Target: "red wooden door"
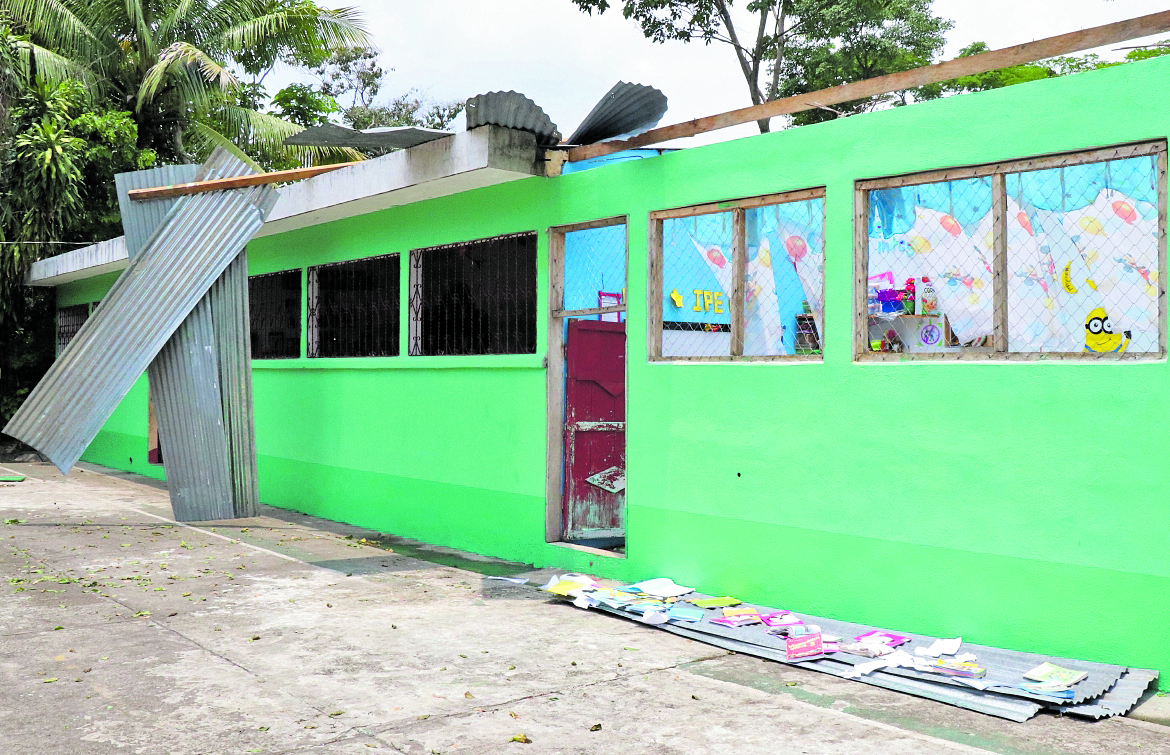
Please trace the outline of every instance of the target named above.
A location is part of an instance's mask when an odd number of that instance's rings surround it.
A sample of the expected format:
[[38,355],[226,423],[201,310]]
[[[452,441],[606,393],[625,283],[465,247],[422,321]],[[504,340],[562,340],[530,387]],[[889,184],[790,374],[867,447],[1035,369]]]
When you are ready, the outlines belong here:
[[624,537],[625,469],[625,323],[588,320],[569,320],[567,338],[563,505],[566,540],[620,540]]

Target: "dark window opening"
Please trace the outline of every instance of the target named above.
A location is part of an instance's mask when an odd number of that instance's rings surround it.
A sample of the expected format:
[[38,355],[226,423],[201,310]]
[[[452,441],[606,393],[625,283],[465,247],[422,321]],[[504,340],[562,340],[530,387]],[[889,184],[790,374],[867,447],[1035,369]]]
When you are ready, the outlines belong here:
[[410,355],[532,354],[536,352],[536,233],[529,232],[411,252],[410,337]]
[[300,356],[301,320],[301,270],[292,270],[249,277],[249,299],[251,350],[253,359],[296,358]]
[[58,354],[72,341],[84,323],[88,320],[91,310],[91,305],[87,303],[57,309],[56,316],[56,345]]
[[399,355],[400,259],[398,253],[309,268],[309,357],[356,357],[395,356]]

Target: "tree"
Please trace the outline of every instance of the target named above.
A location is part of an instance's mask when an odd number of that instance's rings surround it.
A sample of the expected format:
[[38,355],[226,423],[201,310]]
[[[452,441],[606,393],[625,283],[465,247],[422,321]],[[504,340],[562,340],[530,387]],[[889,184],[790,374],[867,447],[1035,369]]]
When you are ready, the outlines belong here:
[[[744,7],[753,20],[748,28],[737,28],[733,14],[733,0],[622,0],[622,15],[639,23],[645,36],[659,44],[671,40],[715,42],[729,45],[733,49],[753,105],[776,99],[791,85],[786,78],[809,66],[817,68],[821,77],[831,78],[840,73],[844,82],[857,75],[856,70],[881,61],[890,64],[899,58],[912,59],[926,49],[937,47],[934,40],[951,27],[950,23],[929,15],[929,0],[749,0]],[[850,44],[834,44],[842,38],[833,35],[860,30],[880,45],[872,50]],[[582,11],[602,13],[609,9],[611,0],[572,0]],[[794,65],[788,61],[789,52],[797,49],[799,59]],[[757,122],[762,133],[769,130],[768,119]],[[899,31],[886,33],[881,30],[889,24]],[[903,45],[896,50],[887,49],[893,42]]]
[[418,126],[437,129],[446,128],[463,110],[464,102],[434,102],[414,88],[394,98],[388,104],[378,104],[376,99],[393,69],[385,70],[379,64],[377,51],[368,47],[354,47],[337,51],[313,71],[321,79],[320,95],[331,99],[334,103],[341,98],[350,98],[350,106],[340,108],[341,120],[355,129],[400,126]]
[[70,76],[83,82],[99,96],[131,112],[138,129],[138,147],[155,151],[164,162],[187,162],[199,159],[216,146],[223,146],[243,157],[311,160],[321,153],[305,147],[294,154],[280,142],[301,127],[254,107],[265,76],[278,62],[303,68],[321,64],[335,48],[366,44],[367,37],[353,8],[325,9],[308,0],[0,0],[0,10],[7,10],[19,30],[28,35],[27,57],[32,71],[56,83]]
[[[934,16],[930,11],[931,0],[886,0],[882,2],[860,2],[834,3],[818,13],[806,15],[800,33],[789,42],[784,58],[775,65],[781,82],[778,96],[788,96],[815,91],[845,83],[891,74],[927,65],[941,52],[945,43],[945,33],[953,26],[952,22]],[[804,125],[870,110],[888,103],[906,104],[913,94],[903,92],[858,100],[798,113],[793,116],[793,125]]]
[[23,68],[5,55],[5,50],[19,49],[19,39],[0,26],[0,73],[9,64],[11,80],[0,84],[10,91],[4,104],[11,104],[4,130],[0,130],[0,192],[6,199],[0,206],[0,425],[14,412],[54,358],[54,304],[51,292],[22,285],[24,277],[32,262],[58,251],[115,235],[121,230],[113,179],[115,173],[151,167],[155,158],[153,151],[138,149],[136,127],[129,114],[92,105],[82,84],[69,79],[53,85],[42,79],[30,82]]
[[[923,88],[926,97],[996,89],[1021,83],[1116,66],[1170,54],[1170,40],[1164,40],[1157,43],[1131,48],[1122,61],[1104,61],[1096,54],[1056,57],[1033,63],[1014,66],[943,82],[930,88]],[[960,51],[960,57],[966,57],[988,51],[989,47],[983,42],[975,42]]]

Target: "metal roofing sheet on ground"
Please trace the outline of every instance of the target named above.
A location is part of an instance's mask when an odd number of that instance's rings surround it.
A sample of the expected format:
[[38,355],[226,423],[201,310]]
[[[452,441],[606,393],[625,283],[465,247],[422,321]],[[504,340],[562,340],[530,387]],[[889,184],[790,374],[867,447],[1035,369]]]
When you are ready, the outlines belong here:
[[[1131,682],[1120,683],[1128,670],[1124,667],[1006,650],[964,643],[960,652],[974,652],[979,664],[987,669],[986,677],[974,681],[991,683],[987,690],[979,690],[956,678],[899,668],[887,668],[862,676],[857,680],[892,688],[897,684],[940,701],[1016,720],[1025,720],[1043,707],[1062,709],[1102,699],[1108,690],[1119,689],[1112,707],[1117,708],[1131,697],[1136,701],[1131,688],[1143,678],[1140,674]],[[762,625],[733,628],[711,623],[706,615],[702,621],[693,623],[671,623],[660,626],[668,631],[730,649],[788,663],[783,652],[783,639],[768,633],[768,628]],[[1022,674],[1044,662],[1088,672],[1088,676],[1074,687],[1075,698],[1067,700],[1031,693],[1015,686],[1022,680]],[[848,639],[878,628],[801,614],[794,614],[806,623],[820,626],[824,632]],[[793,663],[843,677],[853,665],[871,660],[846,653],[836,653],[822,660]],[[938,638],[897,631],[911,639],[906,647],[928,645]],[[599,604],[595,609],[637,620],[637,614]],[[775,609],[744,604],[762,611]],[[694,592],[691,597],[708,597]],[[1092,715],[1086,708],[1083,715]]]
[[67,473],[153,358],[262,224],[277,199],[276,190],[270,186],[189,195],[176,203],[142,250],[119,277],[102,302],[5,427],[4,432],[25,442],[49,458],[63,473]]
[[1060,712],[1097,719],[1126,714],[1135,707],[1152,683],[1158,679],[1159,672],[1155,670],[1130,668],[1114,686],[1098,699],[1089,701],[1079,705],[1059,706]]
[[599,101],[567,140],[571,144],[588,144],[620,137],[626,137],[641,133],[657,125],[667,110],[668,103],[666,95],[654,87],[618,81]]
[[[966,690],[888,674],[879,671],[860,677],[857,681],[918,696],[1019,722],[1026,721],[1040,711],[1042,706],[1033,702],[980,692],[972,689]],[[668,632],[736,652],[826,673],[843,678],[852,669],[852,665],[827,659],[804,662],[789,662],[784,651],[691,630],[680,624],[661,625]],[[597,608],[619,615],[623,614],[603,606]]]

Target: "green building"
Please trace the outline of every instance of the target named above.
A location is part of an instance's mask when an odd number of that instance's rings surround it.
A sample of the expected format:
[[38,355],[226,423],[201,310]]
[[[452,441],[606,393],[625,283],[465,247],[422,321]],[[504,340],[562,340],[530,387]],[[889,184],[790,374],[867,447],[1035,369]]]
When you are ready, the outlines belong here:
[[[1170,618],[1170,372],[1166,359],[1166,141],[1170,131],[1170,57],[667,153],[637,153],[562,168],[526,134],[487,126],[286,187],[272,218],[246,251],[252,280],[253,374],[262,502],[495,557],[625,579],[666,576],[708,592],[819,615],[1001,647],[1170,671],[1170,648],[1162,641]],[[56,287],[60,338],[65,341],[126,264],[118,240],[38,263],[29,282]],[[144,376],[88,450],[84,460],[160,478]]]

